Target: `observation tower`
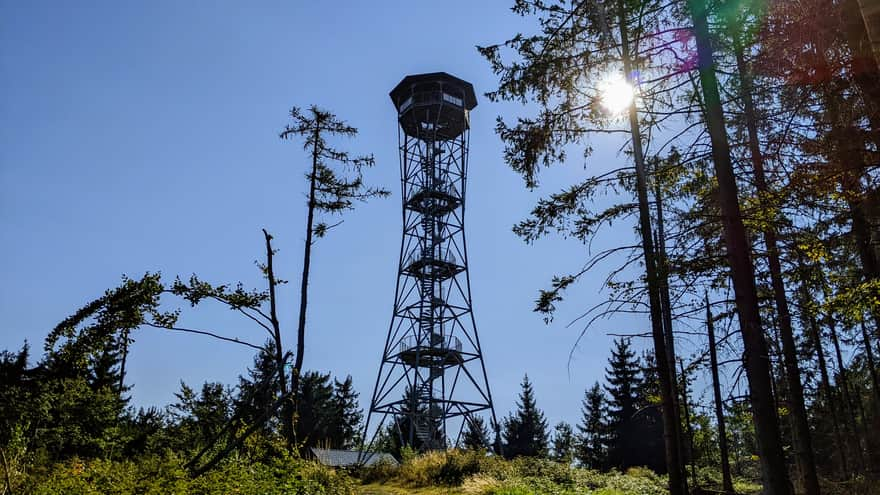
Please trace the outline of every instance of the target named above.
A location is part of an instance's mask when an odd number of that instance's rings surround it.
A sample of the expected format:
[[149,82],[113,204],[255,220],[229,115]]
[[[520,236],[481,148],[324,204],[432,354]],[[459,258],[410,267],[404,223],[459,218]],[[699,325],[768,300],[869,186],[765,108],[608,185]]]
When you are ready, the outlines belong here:
[[497,424],[472,308],[464,225],[469,126],[469,113],[477,104],[473,86],[468,82],[442,72],[406,76],[389,94],[398,114],[403,228],[394,308],[368,416],[366,429],[372,420],[379,421],[379,430],[388,423],[401,444],[420,451],[443,449],[456,444],[465,425],[477,415],[488,413],[490,426],[497,433]]

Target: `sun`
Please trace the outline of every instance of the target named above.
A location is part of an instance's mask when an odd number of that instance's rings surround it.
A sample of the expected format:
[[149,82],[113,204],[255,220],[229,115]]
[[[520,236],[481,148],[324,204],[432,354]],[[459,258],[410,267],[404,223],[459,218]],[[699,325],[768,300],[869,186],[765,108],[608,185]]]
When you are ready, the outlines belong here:
[[629,108],[633,101],[635,96],[635,91],[632,85],[626,81],[622,74],[617,73],[615,74],[609,74],[604,80],[600,82],[598,87],[600,102],[603,108],[609,113],[615,115],[623,113]]

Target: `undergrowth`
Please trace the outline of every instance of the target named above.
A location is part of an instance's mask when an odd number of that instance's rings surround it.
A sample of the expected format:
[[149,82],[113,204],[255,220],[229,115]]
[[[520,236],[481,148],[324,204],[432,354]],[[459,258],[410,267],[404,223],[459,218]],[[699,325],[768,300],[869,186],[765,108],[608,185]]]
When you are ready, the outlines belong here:
[[[378,485],[401,488],[401,493],[416,492],[433,487],[447,487],[442,493],[459,493],[467,495],[570,495],[579,494],[602,495],[664,495],[668,494],[666,477],[645,468],[631,468],[624,472],[613,470],[605,472],[574,467],[544,459],[530,458],[520,458],[508,460],[482,452],[453,450],[445,452],[432,452],[416,456],[406,454],[400,467],[382,464],[361,470],[355,474],[369,489],[363,493],[386,493],[373,491]],[[753,493],[761,490],[759,485],[738,481],[738,493]]]
[[216,468],[197,478],[191,478],[183,467],[183,460],[177,454],[169,453],[163,456],[145,456],[136,460],[114,461],[73,459],[32,473],[21,492],[38,495],[89,495],[168,494],[219,495],[234,494],[287,495],[355,495],[355,484],[350,476],[319,464],[290,457],[284,457],[258,462],[243,458],[231,458],[224,461]]

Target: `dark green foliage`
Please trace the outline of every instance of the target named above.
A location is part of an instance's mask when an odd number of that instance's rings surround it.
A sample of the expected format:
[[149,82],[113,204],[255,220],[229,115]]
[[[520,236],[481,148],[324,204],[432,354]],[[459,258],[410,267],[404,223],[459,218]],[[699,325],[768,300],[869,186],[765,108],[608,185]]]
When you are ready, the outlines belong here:
[[582,406],[582,418],[577,427],[578,433],[576,458],[581,465],[594,469],[599,469],[607,464],[607,427],[605,413],[605,395],[597,381],[591,388],[586,391]]
[[548,453],[548,440],[547,423],[542,411],[537,408],[532,385],[526,374],[521,385],[522,389],[517,404],[518,408],[516,412],[509,415],[504,421],[504,454],[511,459],[520,456],[537,457],[545,457]]
[[423,405],[418,405],[418,401],[413,396],[413,391],[408,388],[405,392],[402,398],[403,402],[401,410],[401,414],[397,415],[382,429],[377,433],[377,437],[374,443],[377,451],[382,451],[390,453],[399,459],[403,458],[403,453],[407,447],[413,452],[421,451],[424,442],[411,429],[411,423],[407,415],[412,409],[412,404],[417,404],[421,413],[427,412]]
[[360,445],[361,424],[363,420],[363,412],[359,407],[358,398],[359,394],[354,389],[352,378],[349,374],[342,382],[334,378],[334,389],[332,401],[332,410],[334,420],[331,425],[329,437],[332,447],[342,449],[352,449]]
[[296,432],[296,437],[304,449],[315,446],[330,447],[326,444],[329,440],[334,410],[332,402],[333,394],[333,389],[330,379],[330,374],[322,374],[310,370],[302,375],[297,396],[298,407],[294,424]]
[[574,458],[575,448],[575,438],[573,430],[570,424],[563,421],[555,426],[553,434],[551,458],[556,461],[566,464],[570,464]]
[[[640,400],[639,391],[642,385],[640,365],[628,339],[617,339],[614,343],[611,356],[608,361],[610,367],[606,369],[606,383],[605,389],[609,396],[608,419],[610,427],[613,429],[633,417],[638,408]],[[616,436],[616,431],[611,433]]]
[[32,477],[25,486],[26,492],[38,495],[78,494],[87,495],[126,495],[135,493],[154,494],[179,494],[224,495],[233,493],[271,495],[355,495],[354,481],[344,473],[310,462],[282,455],[262,462],[242,457],[229,459],[219,464],[215,470],[199,478],[192,479],[183,467],[184,459],[173,453],[166,454],[121,461],[75,459],[52,466],[44,475]]
[[[644,394],[653,388],[649,385],[651,380],[644,378],[643,367],[633,350],[628,339],[617,339],[609,361],[609,366],[606,370],[606,390],[609,396],[607,414],[608,441],[607,466],[624,469],[633,466],[647,466],[659,472],[665,471],[662,418],[659,410],[655,404],[649,404]],[[654,372],[649,369],[646,374],[650,377]]]
[[170,418],[173,423],[172,428],[175,440],[179,442],[178,450],[184,451],[204,447],[210,444],[221,432],[225,426],[232,418],[233,402],[231,390],[218,383],[205,382],[198,393],[184,383],[181,383],[181,389],[175,395],[179,401],[169,407]]
[[168,415],[162,410],[156,407],[151,407],[146,409],[141,408],[133,416],[130,411],[123,420],[123,427],[128,431],[124,457],[131,458],[146,454],[158,454],[175,447],[176,441],[169,429]]
[[267,432],[280,432],[280,415],[270,407],[281,397],[280,373],[276,373],[277,365],[275,350],[270,341],[254,358],[253,366],[249,368],[247,377],[239,376],[239,391],[234,401],[235,413],[242,423],[251,424],[263,420],[262,431]]
[[55,327],[45,340],[45,354],[34,367],[29,364],[29,348],[26,344],[19,353],[4,352],[0,358],[0,374],[2,378],[0,409],[0,445],[7,445],[16,438],[23,439],[19,449],[48,460],[58,460],[76,456],[99,457],[116,456],[123,453],[130,431],[124,427],[128,399],[124,382],[124,364],[131,341],[131,333],[146,322],[175,320],[176,314],[159,312],[159,297],[164,290],[159,275],[148,273],[139,280],[124,277],[121,285],[89,303]]
[[472,416],[469,421],[466,421],[464,430],[462,434],[461,442],[461,446],[466,449],[476,450],[485,449],[490,445],[490,433],[482,417],[480,416]]
[[299,407],[295,424],[297,437],[304,451],[311,447],[342,449],[355,447],[359,442],[359,435],[362,413],[358,406],[356,393],[350,376],[343,381],[331,380],[330,375],[311,371],[304,374],[301,379],[297,402]]

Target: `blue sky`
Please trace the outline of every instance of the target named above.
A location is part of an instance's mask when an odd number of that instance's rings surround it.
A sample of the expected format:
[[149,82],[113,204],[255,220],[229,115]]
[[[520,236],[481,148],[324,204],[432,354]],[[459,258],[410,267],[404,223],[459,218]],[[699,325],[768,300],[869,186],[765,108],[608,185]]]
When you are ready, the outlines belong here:
[[[375,153],[377,166],[366,179],[394,191],[391,198],[359,206],[314,249],[305,368],[352,375],[365,407],[371,394],[391,313],[401,230],[396,119],[387,92],[406,74],[445,71],[472,82],[479,96],[472,120],[467,230],[474,308],[498,415],[512,411],[523,374],[528,372],[549,422],[577,422],[584,389],[603,376],[611,339],[604,332],[642,332],[648,327],[646,318],[620,317],[602,323],[585,338],[568,373],[567,359],[578,330],[564,324],[601,299],[600,287],[606,273],[598,270],[569,294],[552,326],[531,310],[538,290],[555,274],[579,268],[589,251],[577,242],[550,238],[530,247],[514,236],[510,227],[529,212],[537,198],[583,176],[619,166],[619,142],[607,137],[592,141],[597,151],[584,170],[583,160],[549,170],[539,191],[528,191],[502,160],[501,143],[493,131],[495,116],[528,112],[527,106],[492,104],[481,95],[498,82],[473,46],[501,41],[532,25],[509,12],[511,1],[381,2],[230,1],[48,2],[37,1],[0,3],[0,190],[0,347],[17,349],[26,338],[38,352],[47,333],[57,322],[120,281],[121,276],[160,270],[166,279],[195,273],[215,283],[239,281],[256,288],[263,283],[253,261],[263,258],[262,227],[276,237],[278,274],[294,283],[300,275],[305,214],[305,156],[298,144],[278,140],[290,106],[315,104],[331,110],[360,129],[359,138],[343,143],[351,151]],[[181,379],[193,385],[209,380],[233,383],[252,361],[250,349],[197,337],[146,329],[135,335],[129,375],[135,405],[163,405],[172,401]],[[182,324],[261,342],[260,331],[225,309],[184,310]],[[291,344],[298,310],[298,283],[282,289],[280,316]],[[633,241],[632,225],[616,224],[592,249]]]

